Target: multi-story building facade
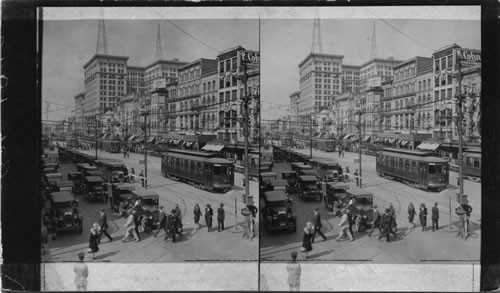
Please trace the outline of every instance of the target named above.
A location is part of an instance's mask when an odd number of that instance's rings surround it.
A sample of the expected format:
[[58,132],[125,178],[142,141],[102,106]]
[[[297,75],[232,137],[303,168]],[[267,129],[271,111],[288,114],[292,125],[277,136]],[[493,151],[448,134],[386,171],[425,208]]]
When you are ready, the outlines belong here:
[[135,93],[131,93],[120,99],[120,100],[116,108],[116,113],[121,125],[121,129],[122,137],[127,137],[131,135],[136,134],[138,131],[137,127],[134,127],[134,119],[133,115],[134,113],[134,101],[138,99],[139,95]]
[[359,91],[360,87],[360,68],[359,66],[347,65],[343,64],[345,65],[342,65],[342,93],[352,92],[356,92]]
[[290,101],[290,130],[294,133],[298,132],[300,128],[299,125],[299,111],[300,95],[300,91],[296,91],[289,95]]
[[471,142],[480,143],[481,139],[481,127],[480,123],[481,113],[480,109],[481,89],[481,64],[476,65],[462,70],[462,85],[466,98],[463,105],[463,111],[465,120],[464,135],[464,140],[467,144]]
[[75,132],[79,134],[79,135],[83,135],[87,126],[84,123],[85,119],[84,118],[84,111],[85,93],[83,92],[81,93],[80,93],[74,97],[75,103],[75,110],[74,114],[75,122]]
[[244,74],[244,67],[241,61],[241,55],[245,48],[239,46],[227,50],[217,55],[217,71],[219,76],[218,85],[219,121],[218,139],[223,140],[229,143],[240,143],[244,141],[243,125],[241,120],[243,112],[243,100],[247,95],[248,101],[248,111],[250,122],[249,133],[250,141],[255,143],[258,138],[259,104],[258,98],[260,94],[260,70],[259,66],[247,66],[247,91],[245,94],[245,87],[242,78]]
[[201,80],[202,86],[201,101],[201,105],[203,108],[200,114],[200,123],[199,127],[202,135],[217,135],[216,131],[218,127],[218,107],[217,103],[218,89],[217,84],[218,80],[217,67],[216,65],[212,70],[207,70],[201,74]]
[[299,115],[301,122],[305,122],[309,120],[312,113],[318,112],[331,106],[333,98],[342,92],[342,63],[344,56],[340,55],[314,53],[310,53],[303,61],[299,63],[299,86],[300,92]]
[[127,91],[126,89],[127,94],[134,93],[136,93],[142,95],[145,93],[145,68],[143,67],[131,66],[127,66]]
[[126,92],[127,63],[128,57],[96,54],[83,66],[84,72],[85,97],[84,112],[84,118],[92,120],[97,115],[105,112],[116,105],[117,99],[125,96]]
[[359,88],[361,92],[365,91],[372,87],[376,87],[381,86],[382,82],[392,79],[393,75],[393,66],[394,66],[402,62],[391,57],[386,59],[380,58],[374,58],[368,61],[360,66],[360,86]]
[[158,88],[151,92],[150,96],[148,97],[149,115],[150,119],[149,134],[151,142],[155,138],[160,139],[164,137],[168,131],[168,119],[169,118],[165,117],[167,112],[166,107],[167,91],[165,86]]
[[454,53],[454,50],[461,47],[456,44],[455,44],[439,49],[433,53],[433,71],[434,77],[433,81],[434,99],[434,136],[442,139],[443,141],[450,142],[457,139],[456,132],[453,131],[454,126],[452,117],[455,113],[456,115],[454,98],[456,93],[457,82],[453,77],[456,73]]
[[346,134],[350,134],[356,131],[355,124],[355,117],[354,113],[355,107],[355,94],[352,92],[347,92],[335,98],[333,107],[335,112],[334,126],[338,137],[345,136]]
[[432,82],[433,78],[432,61],[430,65],[417,71],[417,75],[416,80],[417,84],[416,89],[416,94],[417,98],[416,100],[417,106],[415,109],[415,133],[420,133],[428,135],[432,135],[432,129],[434,126],[433,97],[433,86]]
[[180,61],[176,58],[171,60],[157,60],[145,67],[144,74],[144,90],[146,94],[149,94],[156,89],[154,88],[155,81],[164,80],[165,84],[168,84],[175,81],[178,75],[178,70],[187,64],[187,62]]
[[179,77],[177,87],[177,97],[175,100],[177,107],[176,127],[181,135],[190,135],[193,139],[188,143],[192,144],[197,137],[201,135],[200,122],[202,114],[207,109],[202,105],[203,101],[203,87],[202,76],[215,71],[217,67],[217,61],[210,59],[198,59],[178,69]]

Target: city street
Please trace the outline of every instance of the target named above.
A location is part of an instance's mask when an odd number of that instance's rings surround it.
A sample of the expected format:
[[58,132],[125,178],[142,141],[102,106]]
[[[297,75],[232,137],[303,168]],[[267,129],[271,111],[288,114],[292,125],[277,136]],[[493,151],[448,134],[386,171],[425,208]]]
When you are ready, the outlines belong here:
[[[148,175],[149,183],[148,188],[158,192],[160,199],[159,205],[164,207],[169,212],[177,203],[182,211],[183,237],[177,239],[177,243],[172,243],[171,239],[163,241],[164,233],[162,230],[156,239],[150,233],[142,232],[140,242],[130,241],[123,243],[121,239],[125,233],[125,219],[110,209],[108,203],[88,202],[80,197],[79,201],[80,213],[83,217],[84,228],[82,235],[75,232],[58,233],[56,241],[49,241],[50,255],[45,258],[46,261],[76,261],[78,253],[87,251],[90,234],[89,230],[91,225],[99,220],[99,210],[104,207],[108,216],[109,231],[114,240],[110,243],[104,235],[96,255],[97,261],[131,263],[158,263],[187,261],[208,260],[258,260],[258,236],[252,240],[243,239],[243,218],[240,212],[243,207],[241,194],[245,192],[242,186],[242,174],[235,173],[235,189],[226,193],[213,193],[193,187],[185,183],[174,181],[163,177],[161,173],[160,158],[148,156]],[[212,232],[207,232],[204,217],[200,220],[202,227],[198,230],[194,230],[193,208],[196,203],[200,205],[203,215],[206,204],[211,204],[214,211],[214,216]],[[123,159],[123,153],[109,153],[99,151],[98,158],[110,158],[122,160],[129,169],[134,167],[137,175],[143,168],[138,161],[145,159],[143,154],[130,153],[130,158]],[[225,216],[225,230],[217,233],[217,209],[220,203],[224,204]],[[250,194],[254,196],[254,200],[258,203],[258,187],[256,182],[250,181]],[[66,179],[66,172],[76,170],[75,165],[61,164],[60,171]],[[93,156],[96,150],[82,151]],[[235,216],[235,207],[237,212]]]
[[[454,212],[458,204],[455,197],[457,173],[450,172],[450,188],[454,191],[429,192],[414,188],[399,182],[389,180],[378,176],[375,171],[375,156],[362,155],[362,162],[363,187],[374,193],[374,204],[378,204],[378,210],[382,211],[392,203],[396,211],[396,218],[398,226],[397,237],[392,237],[390,243],[378,239],[378,229],[369,238],[366,232],[354,232],[355,241],[344,240],[339,242],[335,240],[339,233],[339,218],[335,217],[327,211],[322,202],[304,202],[295,195],[289,195],[293,200],[294,212],[297,217],[297,232],[277,232],[269,233],[261,228],[261,261],[289,260],[291,251],[300,251],[305,223],[312,222],[313,208],[319,206],[323,226],[322,231],[328,239],[324,242],[318,234],[311,253],[311,260],[326,260],[355,263],[479,263],[480,256],[481,220],[481,184],[464,179],[464,193],[468,195],[469,203],[473,208],[470,227],[471,235],[467,241],[456,237],[458,231],[456,225],[458,218]],[[415,229],[409,229],[407,207],[411,201],[418,210],[421,203],[425,203],[429,213],[427,221],[427,230],[423,233],[417,216],[414,221],[416,225]],[[346,152],[344,157],[338,158],[338,152],[329,153],[313,150],[313,156],[338,160],[344,169],[347,165],[352,173],[358,168],[359,164],[354,164],[354,159],[359,158],[357,153]],[[436,201],[440,211],[439,230],[432,232],[430,216],[430,210]],[[290,168],[288,163],[277,163],[276,167],[279,179],[281,176],[280,169]],[[452,195],[451,202],[451,231],[450,228],[450,194]],[[309,154],[309,149],[301,149],[302,153]],[[355,186],[355,182],[349,182],[349,186]],[[299,254],[299,259],[305,258]]]

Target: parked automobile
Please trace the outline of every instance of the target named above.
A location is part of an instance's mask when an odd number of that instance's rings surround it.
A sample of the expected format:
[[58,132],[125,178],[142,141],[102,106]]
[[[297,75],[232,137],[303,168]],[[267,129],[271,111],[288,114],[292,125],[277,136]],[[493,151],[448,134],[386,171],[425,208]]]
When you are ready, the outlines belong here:
[[56,232],[67,230],[77,230],[80,234],[83,228],[83,217],[80,216],[78,210],[78,201],[74,199],[73,195],[68,191],[60,191],[58,192],[52,192],[50,195],[50,202],[51,204],[50,211],[52,223],[51,226],[54,230]]
[[262,197],[261,204],[261,210],[263,218],[263,225],[267,231],[282,230],[286,230],[294,232],[296,231],[297,223],[297,217],[293,213],[292,199],[291,201],[283,190],[279,190],[275,191],[270,191],[264,192]]
[[96,176],[86,176],[84,181],[85,189],[84,196],[87,200],[91,201],[100,200],[106,202],[107,202],[108,198],[107,194],[104,188],[104,180],[102,177]]
[[298,182],[299,190],[299,197],[303,200],[317,200],[321,201],[322,199],[322,194],[320,185],[317,177],[310,175],[305,175],[303,176],[299,176]]

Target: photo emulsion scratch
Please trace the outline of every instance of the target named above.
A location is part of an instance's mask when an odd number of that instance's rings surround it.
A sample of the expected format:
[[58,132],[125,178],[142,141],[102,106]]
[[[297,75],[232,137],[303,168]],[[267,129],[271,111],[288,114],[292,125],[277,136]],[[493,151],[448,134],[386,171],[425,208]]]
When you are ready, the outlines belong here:
[[[259,19],[217,19],[197,8],[198,18],[177,20],[168,9],[151,7],[137,10],[137,15],[150,15],[137,20],[132,9],[120,17],[106,18],[111,8],[84,9],[75,19],[42,19],[42,102],[43,168],[42,245],[44,290],[111,290],[258,290],[259,196],[257,179],[259,175],[259,102],[260,84]],[[43,8],[50,16],[51,8]]]

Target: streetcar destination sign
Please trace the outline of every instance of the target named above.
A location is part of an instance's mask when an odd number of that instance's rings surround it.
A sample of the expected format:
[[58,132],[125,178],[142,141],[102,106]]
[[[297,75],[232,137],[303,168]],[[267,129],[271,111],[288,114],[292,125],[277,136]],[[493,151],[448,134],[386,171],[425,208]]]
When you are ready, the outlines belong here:
[[249,63],[254,63],[259,64],[260,62],[260,54],[259,52],[251,51],[241,51],[240,56],[242,62]]
[[470,63],[481,63],[481,56],[480,51],[463,49],[456,49],[455,52],[457,61],[464,61]]

